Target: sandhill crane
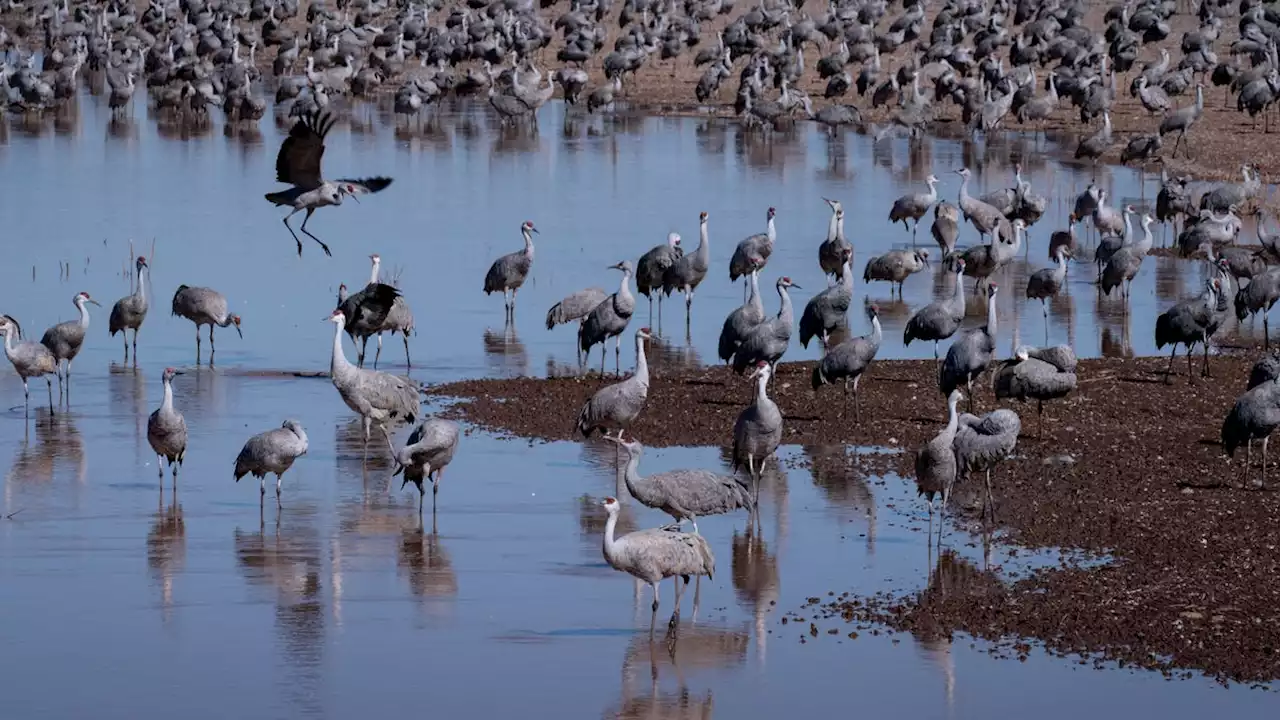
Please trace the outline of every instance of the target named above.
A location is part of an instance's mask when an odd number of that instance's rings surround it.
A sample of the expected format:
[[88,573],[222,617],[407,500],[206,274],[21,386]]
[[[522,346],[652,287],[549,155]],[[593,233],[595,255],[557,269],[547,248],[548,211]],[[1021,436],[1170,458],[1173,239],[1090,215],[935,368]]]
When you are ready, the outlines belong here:
[[302,243],[287,220],[301,210],[307,212],[299,229],[319,244],[327,255],[332,256],[328,246],[305,228],[309,219],[319,207],[342,205],[343,196],[348,195],[358,200],[358,195],[379,192],[391,184],[393,179],[386,177],[328,180],[324,179],[321,169],[321,162],[325,147],[325,139],[336,120],[324,111],[318,109],[302,117],[292,126],[289,136],[283,141],[276,160],[276,181],[292,185],[291,189],[266,194],[264,198],[278,206],[290,206],[293,210],[282,220],[296,241],[299,258],[302,251]]
[[[980,417],[965,413],[958,418],[958,427],[954,443],[957,465],[957,480],[964,479],[974,472],[985,472],[986,501],[984,507],[990,508],[992,522],[995,523],[995,508],[990,477],[991,469],[1014,451],[1021,428],[1021,423],[1017,413],[1007,409],[998,409]],[[948,497],[952,494],[948,488],[943,497]]]
[[[904,230],[909,229],[912,233],[913,246],[915,242],[919,221],[938,200],[936,186],[939,181],[935,175],[931,174],[926,177],[925,182],[929,189],[928,193],[917,193],[904,195],[896,199],[888,215],[890,223],[902,222]],[[909,219],[914,223],[909,227],[907,223]]]
[[832,213],[829,223],[827,238],[819,246],[819,263],[824,273],[831,277],[838,276],[845,262],[846,254],[852,256],[854,247],[846,240],[843,227],[844,215],[842,204],[838,201],[824,198],[825,202],[831,207]]
[[688,469],[672,470],[644,477],[640,475],[638,469],[643,447],[639,441],[628,441],[606,436],[626,451],[627,461],[624,472],[624,478],[627,489],[641,504],[668,513],[679,525],[688,520],[697,534],[697,517],[730,513],[740,509],[747,509],[750,514],[755,510],[750,490],[735,476],[725,476],[706,470]]
[[926,497],[931,518],[934,510],[933,503],[936,495],[942,495],[942,507],[944,511],[948,499],[946,494],[954,484],[957,470],[957,462],[954,443],[958,428],[958,417],[957,408],[962,394],[959,389],[955,389],[948,395],[948,424],[918,451],[914,462],[918,494]]
[[1017,348],[1014,358],[1004,362],[994,375],[993,385],[996,398],[1015,398],[1024,402],[1028,399],[1036,399],[1038,417],[1037,440],[1041,437],[1043,422],[1043,401],[1064,397],[1075,390],[1077,383],[1076,368],[1077,362],[1073,351],[1066,344],[1049,348],[1035,348],[1024,346]]
[[[557,325],[577,321],[580,329],[590,312],[606,299],[607,295],[603,289],[596,287],[591,287],[568,295],[549,309],[546,316],[546,328],[551,331]],[[579,361],[581,361],[581,350],[576,340],[575,347]]]
[[[1122,220],[1103,202],[1095,211],[1094,222],[1100,233],[1108,233],[1100,238],[1095,249],[1094,260],[1097,267],[1098,278],[1100,283],[1102,270],[1113,255],[1122,247],[1131,240],[1132,236],[1130,217],[1137,212],[1132,205],[1128,205],[1123,208]],[[1100,195],[1105,199],[1105,191]],[[1119,223],[1119,230],[1114,226]],[[1113,222],[1112,217],[1119,222]]]
[[799,340],[805,348],[813,337],[820,337],[825,347],[829,333],[847,324],[847,312],[852,300],[853,284],[853,276],[851,266],[852,250],[846,249],[839,282],[814,295],[807,303],[799,321]]
[[1251,369],[1247,389],[1251,389],[1266,382],[1274,381],[1280,378],[1280,353],[1270,352],[1258,360]]
[[634,312],[635,300],[630,288],[632,269],[630,262],[625,260],[608,268],[621,271],[623,276],[618,291],[608,296],[594,307],[580,325],[578,335],[578,347],[585,358],[589,359],[590,348],[599,343],[602,347],[601,362],[601,376],[603,376],[607,351],[607,342],[610,337],[615,339],[615,373],[620,375],[620,335],[625,331]]
[[988,286],[987,311],[987,320],[984,326],[966,331],[960,334],[950,347],[939,372],[939,389],[943,395],[949,395],[951,391],[961,385],[966,385],[969,409],[973,407],[973,399],[972,383],[985,372],[993,359],[997,329],[996,295],[998,288],[994,282]]
[[1176,156],[1178,146],[1186,141],[1187,149],[1184,153],[1189,152],[1189,142],[1185,140],[1186,134],[1199,120],[1202,115],[1204,106],[1203,97],[1203,83],[1197,83],[1195,104],[1167,113],[1161,122],[1159,128],[1159,134],[1163,136],[1176,131],[1178,135],[1171,156]]
[[534,247],[531,234],[540,232],[531,221],[526,220],[520,228],[524,243],[524,250],[503,255],[493,262],[486,274],[484,285],[485,295],[498,291],[504,292],[504,306],[507,316],[514,317],[515,296],[518,290],[524,283],[531,268],[534,256]]
[[751,330],[766,319],[762,300],[760,296],[758,284],[759,266],[757,265],[750,274],[749,279],[750,292],[746,302],[728,315],[724,322],[718,342],[718,357],[727,364],[732,359],[742,341],[750,334]]
[[135,262],[135,273],[137,289],[134,293],[119,300],[114,304],[109,317],[109,333],[111,337],[120,331],[124,345],[125,363],[129,359],[129,345],[127,337],[127,330],[134,330],[133,343],[134,358],[136,364],[136,347],[137,333],[145,319],[148,309],[148,302],[145,284],[144,269],[149,273],[149,266],[144,256],[138,256]]
[[403,473],[404,477],[401,487],[410,482],[415,484],[420,494],[420,513],[424,505],[425,493],[424,480],[429,479],[433,486],[433,515],[436,508],[436,499],[444,468],[451,462],[456,451],[460,436],[460,429],[456,422],[430,417],[416,427],[399,451],[391,445],[390,435],[385,436],[394,461],[397,466],[393,476]]
[[733,355],[733,371],[740,375],[750,366],[762,361],[775,366],[788,349],[794,320],[792,303],[787,290],[791,288],[800,288],[785,275],[776,282],[776,287],[780,300],[780,307],[776,316],[754,326],[747,335],[743,337]]
[[965,315],[965,294],[963,284],[963,276],[966,266],[964,260],[958,260],[954,267],[954,290],[951,298],[933,302],[915,313],[904,327],[904,345],[909,346],[913,340],[933,341],[935,360],[939,359],[938,344],[940,340],[950,338],[960,327]]
[[981,238],[985,240],[986,236],[993,234],[1000,226],[1004,216],[999,210],[989,204],[968,195],[968,185],[971,175],[967,167],[954,171],[963,178],[959,191],[958,205],[965,220],[971,223],[979,233]]
[[767,459],[772,456],[781,442],[783,426],[783,417],[776,404],[767,394],[767,384],[772,374],[771,365],[762,360],[757,365],[751,377],[755,379],[757,387],[753,403],[742,411],[735,421],[732,454],[734,472],[745,464],[750,474],[753,491],[753,500],[758,504],[760,482]]
[[345,330],[354,342],[359,341],[357,367],[363,367],[369,338],[380,333],[387,323],[396,300],[401,299],[401,294],[395,287],[372,280],[365,288],[353,294],[347,294],[347,287],[344,283],[339,286],[338,304],[337,309],[342,311],[346,320]]
[[657,294],[659,307],[659,331],[661,327],[661,312],[663,279],[667,271],[683,254],[680,235],[675,232],[670,232],[666,243],[654,247],[641,256],[636,266],[637,290],[649,300],[649,322],[652,326],[653,295]]
[[651,629],[659,606],[658,591],[660,582],[669,577],[675,578],[675,609],[668,627],[675,628],[678,622],[680,602],[683,590],[680,580],[687,586],[689,577],[706,575],[709,579],[714,576],[715,560],[707,541],[700,535],[661,528],[635,531],[618,538],[614,534],[621,505],[614,497],[606,497],[602,502],[608,514],[604,535],[603,554],[610,567],[627,573],[653,587],[654,599],[652,604]]
[[695,291],[707,274],[710,261],[708,231],[707,227],[708,213],[704,211],[700,215],[700,243],[693,253],[682,256],[673,262],[663,275],[663,292],[667,297],[674,291],[681,291],[685,294],[686,314],[686,328],[690,326],[691,314],[691,306]]
[[1196,298],[1181,301],[1157,317],[1155,328],[1156,347],[1159,351],[1166,344],[1171,346],[1170,360],[1166,374],[1166,383],[1171,382],[1177,345],[1182,344],[1187,347],[1188,377],[1190,385],[1195,383],[1191,357],[1195,344],[1203,343],[1205,347],[1205,362],[1204,373],[1208,373],[1208,351],[1209,327],[1214,321],[1213,316],[1218,303],[1218,296],[1222,288],[1220,278],[1212,277],[1206,283],[1205,293]]
[[364,442],[368,443],[372,423],[376,421],[385,434],[387,432],[386,423],[390,420],[402,420],[411,424],[420,413],[419,388],[412,380],[383,372],[358,368],[346,359],[341,338],[346,320],[342,310],[334,310],[328,319],[335,324],[335,331],[330,371],[331,381],[348,407],[362,417],[364,429]]
[[28,380],[33,377],[45,376],[49,393],[50,411],[53,411],[52,382],[48,375],[57,373],[57,361],[51,351],[41,343],[20,340],[21,329],[16,320],[9,316],[0,316],[0,331],[4,336],[4,348],[6,356],[23,382],[26,406],[29,410],[29,395]]
[[209,288],[180,285],[173,298],[171,308],[171,315],[184,317],[195,323],[197,350],[196,365],[200,362],[200,326],[210,325],[209,338],[211,348],[209,361],[212,365],[215,351],[214,340],[214,326],[225,327],[232,325],[242,339],[241,316],[229,312],[226,298],[220,293]]
[[939,246],[944,257],[954,251],[959,232],[959,226],[960,212],[957,206],[945,201],[936,203],[934,210],[934,220],[931,226],[931,234]]
[[1069,252],[1065,246],[1060,245],[1056,248],[1055,257],[1057,263],[1054,267],[1041,269],[1032,274],[1028,281],[1025,295],[1029,299],[1037,299],[1041,301],[1045,325],[1045,335],[1047,343],[1048,337],[1047,299],[1057,295],[1064,283],[1067,270],[1067,260]]
[[[392,334],[400,333],[405,347],[407,368],[411,366],[411,362],[408,344],[408,337],[415,329],[415,320],[411,309],[406,299],[401,293],[392,302],[390,310],[381,324],[377,337],[377,348],[375,354],[374,366],[376,370],[382,346],[382,332],[388,332]],[[375,253],[370,256],[372,265],[370,285],[379,284],[379,276],[381,259],[379,254]]]
[[[739,242],[731,258],[729,269],[730,282],[735,282],[740,277],[745,277],[756,269],[763,269],[772,253],[776,237],[775,219],[776,213],[775,208],[769,207],[767,213],[767,227],[766,232],[752,235]],[[744,295],[748,290],[744,281]]]
[[1075,259],[1075,254],[1078,249],[1078,244],[1075,229],[1079,220],[1073,213],[1068,216],[1068,229],[1064,231],[1060,230],[1052,232],[1048,245],[1048,260],[1056,262],[1059,249],[1063,249],[1066,253],[1068,259]]
[[1250,314],[1262,313],[1264,328],[1264,348],[1269,351],[1269,332],[1268,313],[1280,298],[1280,268],[1272,268],[1263,273],[1253,277],[1249,283],[1237,291],[1234,302],[1237,320],[1242,321]]
[[898,287],[898,297],[902,297],[903,285],[907,277],[928,267],[929,257],[929,250],[893,250],[869,260],[864,269],[864,282],[887,281],[891,283],[891,298],[892,296],[892,284],[896,283]]
[[1222,444],[1227,455],[1233,457],[1236,449],[1243,443],[1246,447],[1246,461],[1244,473],[1247,482],[1249,469],[1252,463],[1252,441],[1262,438],[1263,456],[1262,474],[1259,489],[1265,489],[1269,436],[1280,423],[1280,383],[1271,380],[1252,387],[1238,398],[1223,423],[1221,434]]
[[1111,255],[1102,271],[1100,283],[1103,292],[1109,296],[1111,290],[1123,284],[1123,297],[1127,300],[1130,294],[1132,280],[1138,272],[1145,257],[1150,251],[1154,242],[1150,227],[1154,220],[1150,215],[1144,214],[1142,220],[1143,236],[1135,242],[1123,246]]
[[1103,126],[1093,135],[1080,141],[1074,153],[1075,159],[1089,159],[1096,166],[1098,160],[1108,152],[1113,143],[1112,129],[1109,112],[1103,111]]
[[[855,408],[855,422],[860,422],[860,405],[858,393],[859,380],[876,356],[882,340],[882,334],[877,305],[870,305],[865,309],[872,328],[871,333],[865,336],[850,338],[830,348],[814,368],[812,376],[812,387],[815,391],[825,384],[843,380],[846,399],[849,393],[851,381]],[[843,417],[844,407],[842,403],[840,413]]]
[[575,427],[585,437],[590,437],[594,431],[601,430],[607,437],[609,429],[617,428],[617,437],[621,438],[623,432],[643,410],[646,403],[649,384],[649,374],[643,341],[652,337],[649,328],[640,328],[635,334],[636,354],[636,369],[634,374],[624,380],[601,388],[583,405],[577,417]]
[[41,344],[48,348],[60,365],[65,361],[65,371],[59,370],[58,375],[61,392],[64,373],[68,391],[69,389],[71,363],[82,348],[89,324],[89,315],[85,304],[91,303],[100,307],[100,303],[90,297],[88,293],[82,291],[73,298],[73,303],[79,312],[79,320],[62,322],[46,330],[41,340]]
[[306,454],[308,447],[308,437],[301,424],[294,419],[286,419],[281,427],[255,435],[246,442],[236,459],[234,474],[236,482],[248,474],[260,479],[260,505],[265,495],[265,476],[273,472],[277,477],[276,488],[277,506],[281,505],[281,488],[282,476],[300,456]]
[[187,427],[183,415],[174,408],[173,399],[172,378],[183,372],[170,367],[164,370],[162,375],[163,395],[161,406],[148,417],[147,436],[149,444],[157,456],[158,473],[162,483],[164,472],[164,462],[168,462],[175,489],[178,471],[184,460],[187,446]]

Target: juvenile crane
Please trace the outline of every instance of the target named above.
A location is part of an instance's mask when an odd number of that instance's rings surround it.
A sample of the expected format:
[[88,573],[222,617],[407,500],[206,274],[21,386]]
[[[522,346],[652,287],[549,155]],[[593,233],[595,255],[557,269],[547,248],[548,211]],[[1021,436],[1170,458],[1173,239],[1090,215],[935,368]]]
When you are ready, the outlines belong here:
[[686,314],[686,328],[690,327],[691,315],[691,306],[695,291],[707,274],[710,261],[708,231],[707,227],[708,213],[704,211],[700,215],[700,243],[693,253],[681,256],[665,271],[663,278],[663,294],[669,297],[673,291],[681,291],[685,294]]
[[50,411],[53,412],[52,381],[48,375],[57,373],[57,361],[51,351],[40,343],[20,340],[21,329],[16,320],[9,316],[0,316],[0,334],[4,334],[4,348],[6,356],[23,382],[26,407],[29,409],[29,393],[28,380],[33,377],[45,377],[48,388]]
[[578,414],[575,427],[585,437],[590,437],[593,432],[600,429],[607,437],[609,429],[616,429],[618,439],[643,410],[646,403],[649,384],[649,374],[643,341],[651,338],[649,328],[640,328],[636,333],[635,339],[637,356],[635,373],[628,378],[600,389],[584,405]]
[[301,210],[306,213],[300,229],[320,245],[328,257],[332,255],[329,247],[306,228],[307,222],[314,212],[320,207],[341,205],[344,194],[359,200],[359,195],[379,192],[391,184],[393,179],[386,177],[328,180],[322,176],[321,163],[325,148],[325,138],[335,122],[331,115],[319,109],[299,119],[293,126],[288,137],[283,141],[276,160],[277,181],[294,186],[287,190],[265,194],[266,199],[278,206],[290,206],[293,210],[282,220],[295,240],[300,258],[303,244],[287,220]]
[[[753,270],[763,269],[772,253],[776,239],[775,217],[776,213],[775,208],[769,207],[767,213],[767,228],[765,233],[752,235],[739,242],[731,258],[729,269],[730,282],[736,282],[737,278],[748,276]],[[744,282],[744,293],[748,290]]]
[[524,242],[524,250],[504,255],[495,260],[487,272],[484,282],[484,291],[487,296],[493,292],[502,291],[504,295],[504,308],[508,317],[514,317],[515,300],[517,292],[524,283],[531,268],[534,256],[533,233],[540,233],[531,221],[526,220],[521,226],[521,232]]
[[735,422],[732,454],[734,471],[745,465],[749,471],[753,490],[752,499],[758,506],[759,486],[767,459],[772,456],[781,442],[783,426],[783,417],[774,401],[767,394],[767,384],[772,374],[771,365],[761,360],[752,375],[756,382],[756,391],[753,403],[741,412]]
[[643,447],[638,441],[628,441],[606,436],[608,440],[617,443],[626,452],[627,460],[624,477],[627,489],[640,503],[668,514],[680,525],[686,520],[692,523],[694,532],[698,532],[697,517],[730,513],[745,508],[750,513],[754,508],[750,490],[736,476],[726,476],[705,470],[688,469],[674,470],[643,477],[639,474],[638,467]]
[[[904,230],[909,229],[912,233],[912,240],[914,246],[920,220],[937,201],[938,197],[936,186],[939,181],[935,175],[931,174],[926,177],[925,182],[929,189],[928,193],[917,193],[909,194],[899,197],[895,202],[889,213],[889,219],[891,223],[903,222]],[[912,220],[912,225],[908,227],[907,220]]]
[[[865,336],[850,338],[829,349],[813,370],[812,379],[812,387],[815,391],[825,384],[843,381],[845,395],[847,400],[851,382],[855,407],[855,422],[860,422],[860,405],[858,393],[858,385],[861,377],[874,359],[880,347],[882,336],[877,305],[870,305],[865,309],[872,328],[871,333]],[[840,413],[843,417],[844,407],[842,403]]]
[[163,481],[165,461],[167,461],[175,489],[178,471],[184,460],[187,443],[187,427],[183,415],[174,408],[172,382],[173,378],[183,372],[170,367],[164,370],[162,375],[163,395],[160,407],[149,416],[147,430],[148,442],[157,456],[158,477]]
[[457,448],[460,436],[460,429],[456,422],[435,418],[428,418],[416,427],[399,451],[391,445],[390,435],[385,436],[394,461],[397,466],[393,476],[403,473],[404,477],[401,487],[412,481],[420,492],[419,510],[422,511],[425,499],[424,480],[430,480],[433,486],[433,515],[436,508],[436,500],[444,469],[452,460]]
[[89,293],[81,291],[73,299],[73,303],[79,312],[78,320],[62,322],[46,330],[41,340],[41,344],[48,348],[60,365],[65,362],[65,371],[59,367],[58,376],[61,392],[64,374],[69,391],[71,363],[81,350],[89,325],[89,315],[85,304],[91,303],[100,307],[100,303],[90,298]]
[[149,266],[145,256],[137,256],[135,263],[136,291],[130,295],[120,299],[114,304],[109,317],[109,334],[113,337],[117,332],[121,332],[124,345],[124,359],[127,364],[129,356],[129,344],[126,330],[133,329],[133,351],[136,364],[136,349],[137,333],[144,321],[148,310],[148,301],[145,275],[149,276]]
[[681,246],[681,237],[678,233],[670,232],[666,243],[654,247],[641,256],[636,267],[636,279],[638,291],[649,300],[649,324],[653,325],[653,297],[657,294],[659,310],[659,330],[661,330],[661,308],[663,296],[661,292],[665,274],[670,267],[684,255]]
[[965,293],[963,285],[965,262],[961,259],[956,261],[954,268],[954,290],[951,298],[933,302],[915,313],[909,320],[904,329],[904,345],[909,346],[913,340],[933,341],[935,360],[939,359],[938,346],[939,341],[949,338],[959,329],[963,321],[965,312]]
[[963,384],[967,389],[969,409],[973,407],[973,399],[972,383],[985,372],[994,358],[995,343],[997,330],[996,296],[998,287],[995,283],[991,283],[988,288],[987,311],[987,320],[984,326],[964,332],[953,342],[939,371],[939,389],[943,395],[949,395],[952,390]]
[[683,593],[680,578],[687,585],[691,576],[706,576],[710,579],[714,576],[715,560],[708,543],[701,535],[659,528],[632,532],[617,539],[614,534],[621,505],[615,498],[607,497],[602,502],[608,514],[604,535],[603,554],[609,565],[615,569],[627,573],[652,586],[654,597],[652,605],[651,629],[659,606],[659,583],[665,578],[675,578],[675,609],[669,627],[674,628],[678,622],[680,601]]
[[596,305],[579,326],[578,347],[584,357],[589,359],[590,349],[597,344],[601,344],[601,376],[604,376],[605,361],[607,357],[607,342],[610,337],[615,339],[615,373],[620,375],[620,335],[626,330],[635,308],[635,299],[630,290],[630,282],[632,275],[632,268],[630,262],[625,260],[608,268],[622,271],[622,278],[619,290]]
[[246,442],[236,459],[234,474],[236,483],[247,474],[260,479],[260,505],[265,497],[265,476],[271,472],[277,476],[276,487],[277,506],[281,506],[281,493],[282,475],[288,471],[297,458],[305,454],[308,448],[308,437],[301,424],[294,419],[286,419],[281,427],[255,435]]
[[997,399],[1010,398],[1025,402],[1029,399],[1037,400],[1037,440],[1042,436],[1044,401],[1062,398],[1074,391],[1077,385],[1076,367],[1077,361],[1073,351],[1066,344],[1048,348],[1035,348],[1020,345],[1012,359],[1004,362],[994,375],[993,387]]
[[346,359],[341,340],[344,326],[346,322],[343,312],[339,309],[332,312],[328,319],[335,324],[335,330],[330,371],[331,380],[346,405],[363,418],[364,440],[368,444],[372,423],[376,421],[385,434],[387,421],[401,420],[411,424],[420,413],[419,388],[412,380],[383,372],[358,368]]
[[207,324],[210,328],[209,332],[210,350],[209,361],[212,366],[215,351],[214,340],[214,326],[224,327],[233,326],[242,339],[241,316],[229,312],[226,298],[220,293],[209,288],[180,285],[173,298],[171,308],[171,315],[187,318],[195,323],[197,351],[196,365],[200,362],[200,327]]

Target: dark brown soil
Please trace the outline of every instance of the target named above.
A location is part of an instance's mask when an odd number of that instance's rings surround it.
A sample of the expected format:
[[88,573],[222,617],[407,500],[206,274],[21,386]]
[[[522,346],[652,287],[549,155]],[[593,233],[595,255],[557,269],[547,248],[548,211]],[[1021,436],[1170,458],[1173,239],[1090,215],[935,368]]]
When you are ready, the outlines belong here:
[[[921,610],[919,597],[887,597],[822,605],[823,617],[883,621],[898,629],[915,631],[927,621],[938,634],[962,631],[986,638],[1013,636],[1038,639],[1054,650],[1091,654],[1155,669],[1192,668],[1226,680],[1259,681],[1280,678],[1280,521],[1280,499],[1273,490],[1242,489],[1243,458],[1226,459],[1219,443],[1221,422],[1244,387],[1253,358],[1242,355],[1211,357],[1213,378],[1203,379],[1188,385],[1185,361],[1179,356],[1172,384],[1164,383],[1165,358],[1085,360],[1081,362],[1079,390],[1070,397],[1047,405],[1043,439],[1037,441],[1034,406],[1014,405],[1025,421],[1018,454],[993,472],[1001,529],[1023,546],[1072,548],[1111,555],[1115,560],[1100,567],[1069,566],[1036,572],[1009,585],[983,583],[982,592],[946,594]],[[945,408],[937,389],[932,361],[884,361],[875,363],[862,381],[862,423],[854,423],[852,404],[841,400],[839,387],[810,388],[811,363],[782,363],[770,391],[785,415],[785,443],[873,445],[915,450],[942,427]],[[592,378],[475,380],[434,387],[428,392],[459,399],[450,414],[498,432],[547,440],[570,440],[577,409],[604,381]],[[727,445],[735,417],[750,401],[753,384],[723,367],[655,374],[646,410],[632,430],[647,445]],[[911,474],[912,454],[859,454],[860,472]],[[996,406],[985,382],[976,397],[979,412]]]

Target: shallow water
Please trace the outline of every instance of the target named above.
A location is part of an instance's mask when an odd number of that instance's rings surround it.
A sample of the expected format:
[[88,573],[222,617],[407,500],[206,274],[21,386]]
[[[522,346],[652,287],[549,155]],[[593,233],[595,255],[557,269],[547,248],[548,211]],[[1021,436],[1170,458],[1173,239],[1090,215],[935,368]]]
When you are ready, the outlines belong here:
[[[11,125],[0,153],[0,172],[23,179],[6,196],[8,238],[0,270],[0,309],[23,321],[30,335],[73,314],[70,297],[86,289],[108,307],[126,292],[129,238],[149,254],[153,236],[157,301],[142,332],[139,370],[119,365],[121,345],[106,335],[106,310],[94,310],[89,342],[75,364],[70,410],[40,408],[45,389],[34,384],[32,417],[24,419],[21,384],[10,371],[0,373],[0,457],[9,456],[0,524],[0,656],[6,714],[13,717],[350,717],[424,706],[446,715],[486,717],[538,710],[550,717],[773,717],[788,712],[837,713],[850,707],[908,717],[990,717],[1032,710],[1051,719],[1141,707],[1148,715],[1201,716],[1228,708],[1234,718],[1274,715],[1269,693],[1220,690],[1205,680],[1169,682],[1154,674],[1085,669],[1035,652],[1026,663],[995,661],[963,637],[953,643],[864,634],[807,637],[807,627],[779,623],[780,614],[829,591],[913,590],[928,582],[926,519],[913,491],[899,478],[835,477],[796,468],[797,461],[843,448],[787,448],[763,492],[759,538],[748,535],[745,516],[706,518],[698,523],[717,555],[717,576],[702,583],[695,616],[688,596],[674,653],[660,640],[673,595],[664,583],[657,644],[649,643],[649,595],[606,566],[600,553],[601,497],[617,492],[612,446],[596,442],[531,445],[474,432],[464,438],[439,494],[440,510],[420,523],[413,491],[389,484],[391,467],[376,447],[365,458],[357,426],[326,379],[245,374],[258,369],[327,370],[332,328],[323,322],[339,283],[363,284],[370,251],[400,267],[421,333],[410,340],[420,381],[563,371],[573,366],[572,330],[542,328],[542,314],[561,295],[589,284],[615,284],[604,267],[626,257],[633,260],[673,227],[695,246],[697,211],[710,211],[714,274],[696,295],[690,347],[668,332],[663,357],[672,362],[710,361],[723,315],[742,299],[723,276],[729,254],[740,237],[762,230],[763,208],[777,207],[780,240],[767,277],[785,272],[809,288],[822,286],[815,248],[827,223],[821,195],[840,197],[852,215],[868,213],[867,233],[849,227],[860,266],[870,252],[903,243],[903,232],[881,220],[894,198],[928,172],[884,168],[883,149],[851,134],[836,141],[804,126],[767,144],[691,119],[584,120],[566,137],[556,109],[544,110],[541,136],[532,146],[490,129],[487,116],[471,110],[441,118],[444,135],[405,139],[374,117],[373,129],[333,134],[325,162],[331,175],[394,174],[397,182],[362,204],[319,212],[311,228],[335,249],[326,259],[312,242],[301,259],[263,194],[280,133],[265,122],[261,143],[211,134],[181,141],[160,134],[141,108],[126,128],[112,129],[95,99],[67,132],[27,133]],[[251,481],[231,482],[232,460],[248,436],[296,416],[309,429],[311,450],[285,478],[282,510],[258,511]],[[190,325],[166,313],[177,284],[206,284],[224,291],[245,319],[245,339],[219,329],[217,369],[195,368]],[[157,487],[145,416],[158,405],[164,365],[186,366],[174,384],[193,438],[177,495]],[[1119,302],[1103,301],[1100,314],[1085,266],[1073,268],[1069,294],[1051,306],[1051,338],[1096,356],[1107,344]],[[520,244],[517,225],[532,218],[541,229],[533,278],[521,295],[514,329],[503,329],[501,301],[478,290],[495,256]],[[1153,313],[1183,292],[1192,292],[1200,270],[1190,263],[1160,261],[1135,284],[1129,350],[1148,352]],[[702,447],[646,450],[641,472],[722,465],[720,450]],[[1043,320],[1016,292],[1002,294],[1002,322],[1037,343]],[[979,159],[965,145],[933,140],[915,152],[946,169]],[[929,348],[892,341],[909,313],[887,313],[884,357],[927,356]],[[1083,186],[1087,175],[1036,163],[1039,191]],[[1058,208],[1033,231],[1032,267],[1040,267],[1048,229],[1055,228],[1069,208]],[[1135,174],[1103,169],[1099,174],[1124,198],[1139,195]],[[667,521],[656,511],[627,506],[623,529]],[[933,282],[923,274],[908,282],[909,306],[924,304]],[[986,160],[985,185],[1008,182],[1002,161]],[[954,533],[953,544],[975,566],[982,554]],[[895,140],[891,167],[908,167],[908,145]],[[387,344],[387,358],[404,360],[398,338]],[[668,307],[667,327],[680,327],[680,309]],[[69,262],[69,278],[59,278],[58,261]]]

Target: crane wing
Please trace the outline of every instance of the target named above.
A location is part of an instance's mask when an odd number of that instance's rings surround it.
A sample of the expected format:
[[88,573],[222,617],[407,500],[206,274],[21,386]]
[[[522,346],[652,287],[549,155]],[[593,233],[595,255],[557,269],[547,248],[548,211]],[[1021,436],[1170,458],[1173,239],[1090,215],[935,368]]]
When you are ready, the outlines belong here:
[[324,139],[335,121],[331,115],[317,111],[302,117],[291,129],[289,135],[283,142],[276,161],[277,181],[306,189],[314,189],[322,184],[321,161],[324,151]]
[[340,191],[348,195],[355,196],[379,192],[387,187],[394,181],[391,177],[375,177],[356,179],[339,179],[335,181],[339,187]]

